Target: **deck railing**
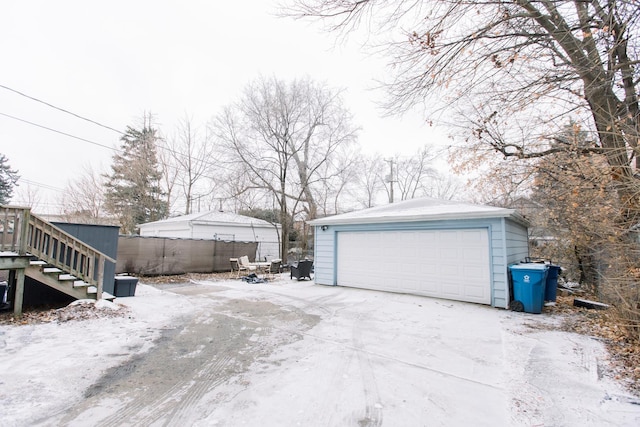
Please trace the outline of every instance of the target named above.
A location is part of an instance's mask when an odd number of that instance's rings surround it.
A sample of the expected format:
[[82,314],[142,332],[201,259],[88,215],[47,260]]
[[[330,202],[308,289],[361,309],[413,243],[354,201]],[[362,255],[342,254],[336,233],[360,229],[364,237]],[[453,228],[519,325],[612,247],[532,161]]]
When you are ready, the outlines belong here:
[[0,251],[17,253],[19,255],[32,255],[45,262],[97,288],[97,299],[101,299],[102,295],[105,265],[107,261],[115,263],[114,259],[84,243],[61,229],[30,213],[30,208],[0,206],[0,233],[2,245]]
[[25,255],[27,242],[26,233],[29,228],[23,225],[28,223],[29,213],[29,209],[27,208],[0,206],[0,252],[6,252],[15,253],[21,255]]

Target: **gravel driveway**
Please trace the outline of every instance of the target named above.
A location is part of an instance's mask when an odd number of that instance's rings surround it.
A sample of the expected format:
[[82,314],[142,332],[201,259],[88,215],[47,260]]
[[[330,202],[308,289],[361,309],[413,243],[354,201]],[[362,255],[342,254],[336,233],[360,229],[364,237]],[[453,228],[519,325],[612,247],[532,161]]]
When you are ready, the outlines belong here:
[[[551,330],[557,320],[549,316],[510,312],[480,305],[363,290],[322,286],[283,278],[270,284],[249,285],[238,281],[196,283],[164,286],[162,292],[147,293],[141,284],[136,297],[116,300],[131,307],[134,317],[171,318],[146,348],[121,345],[121,353],[92,355],[110,366],[83,388],[79,399],[56,403],[9,425],[131,426],[387,426],[616,425],[640,425],[640,402],[606,377],[606,355],[600,342],[589,337]],[[149,326],[142,321],[137,329],[127,329],[126,335],[149,333]],[[164,300],[155,313],[144,304],[156,304],[151,297]],[[63,399],[65,390],[63,385],[58,392]]]

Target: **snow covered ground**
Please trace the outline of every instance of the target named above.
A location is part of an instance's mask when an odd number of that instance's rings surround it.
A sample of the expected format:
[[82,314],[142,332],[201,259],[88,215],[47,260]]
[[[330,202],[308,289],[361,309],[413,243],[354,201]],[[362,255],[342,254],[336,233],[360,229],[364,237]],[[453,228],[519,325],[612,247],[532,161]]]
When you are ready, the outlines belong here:
[[480,305],[292,281],[283,277],[274,283],[251,285],[237,281],[191,283],[162,291],[140,283],[134,298],[118,298],[115,305],[103,304],[108,309],[129,309],[120,317],[19,326],[0,326],[0,418],[3,426],[61,425],[78,426],[100,425],[299,426],[635,426],[640,425],[640,401],[606,376],[607,356],[599,340],[548,328],[559,320],[551,316],[516,313]]

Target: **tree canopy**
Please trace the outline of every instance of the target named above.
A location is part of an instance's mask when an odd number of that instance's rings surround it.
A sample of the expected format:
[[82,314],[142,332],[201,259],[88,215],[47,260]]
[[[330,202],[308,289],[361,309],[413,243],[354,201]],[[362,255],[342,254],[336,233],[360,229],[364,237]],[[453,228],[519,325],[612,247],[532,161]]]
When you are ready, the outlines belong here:
[[111,166],[111,174],[107,175],[105,184],[106,194],[105,206],[107,211],[117,216],[120,220],[122,231],[131,234],[135,233],[138,224],[164,219],[168,212],[168,204],[160,184],[162,176],[158,166],[156,147],[158,138],[157,132],[145,118],[145,122],[140,130],[129,126],[121,139],[121,151],[113,156],[113,162]]
[[318,187],[349,166],[338,153],[355,140],[357,130],[351,123],[351,115],[343,105],[340,92],[306,78],[288,82],[273,78],[261,78],[248,85],[240,99],[214,118],[211,128],[219,140],[229,163],[242,165],[245,185],[237,191],[264,191],[279,210],[282,229],[282,254],[286,256],[288,241],[288,224],[292,222],[298,212],[305,211],[304,219],[315,219],[318,212]]
[[[418,104],[424,106],[431,118],[445,120],[463,128],[466,136],[460,161],[467,162],[489,152],[496,152],[507,158],[532,159],[563,151],[601,154],[613,173],[616,191],[624,203],[622,218],[630,228],[640,220],[640,188],[635,172],[640,152],[639,139],[638,71],[640,3],[636,1],[551,1],[515,0],[511,1],[407,0],[296,0],[288,13],[301,17],[320,17],[334,30],[350,31],[359,26],[367,27],[378,50],[387,49],[394,76],[387,84],[389,96],[388,108],[397,112]],[[554,138],[571,119],[589,134],[586,143],[579,146],[557,144]]]

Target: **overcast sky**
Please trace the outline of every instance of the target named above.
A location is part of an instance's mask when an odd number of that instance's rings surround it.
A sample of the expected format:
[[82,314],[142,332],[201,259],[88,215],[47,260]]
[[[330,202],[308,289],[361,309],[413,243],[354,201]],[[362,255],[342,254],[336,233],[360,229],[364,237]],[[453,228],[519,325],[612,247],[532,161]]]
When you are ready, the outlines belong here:
[[[145,111],[153,113],[162,132],[171,135],[178,121],[188,115],[194,124],[202,126],[225,105],[239,98],[244,87],[260,75],[289,79],[308,76],[336,88],[346,88],[345,101],[361,131],[359,141],[365,152],[386,155],[414,153],[423,144],[445,142],[445,132],[430,128],[417,113],[385,119],[376,104],[385,94],[372,89],[386,73],[385,58],[368,56],[354,36],[345,43],[337,43],[336,35],[322,32],[319,24],[275,17],[277,2],[270,0],[248,0],[236,2],[148,0],[101,2],[28,0],[16,2],[4,2],[0,19],[0,35],[3,57],[0,78],[0,152],[8,156],[10,165],[22,175],[18,196],[28,189],[37,190],[50,212],[56,209],[55,195],[88,164],[97,169],[108,169],[114,148],[120,144],[116,132],[79,119],[7,89],[11,89],[119,130],[137,123]],[[20,197],[14,197],[13,204],[20,204]]]

